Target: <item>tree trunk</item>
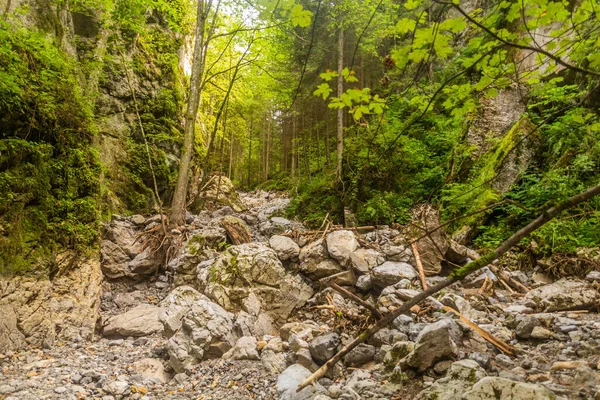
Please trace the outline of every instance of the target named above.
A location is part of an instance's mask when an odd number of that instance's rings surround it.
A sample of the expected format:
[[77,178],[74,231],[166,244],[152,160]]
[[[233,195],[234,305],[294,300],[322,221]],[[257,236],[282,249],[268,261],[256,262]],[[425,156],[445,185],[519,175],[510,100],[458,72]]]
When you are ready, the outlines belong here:
[[[342,181],[342,169],[343,147],[343,110],[338,107],[337,116],[337,154],[336,177],[338,181]],[[343,78],[342,73],[343,69],[344,37],[343,31],[340,27],[338,39],[338,62],[337,93],[337,97],[340,98],[343,92]]]
[[206,22],[212,1],[198,0],[197,15],[196,34],[190,83],[190,92],[185,117],[184,138],[184,142],[181,154],[178,176],[172,203],[170,219],[172,224],[181,225],[185,224],[185,211],[187,195],[189,175],[195,135],[195,123],[201,96],[201,86],[205,63],[205,56],[204,35]]
[[329,135],[330,125],[330,115],[328,107],[326,110],[326,117],[325,122],[326,120],[325,129],[325,145],[326,161],[327,167],[331,167],[330,146],[330,139]]

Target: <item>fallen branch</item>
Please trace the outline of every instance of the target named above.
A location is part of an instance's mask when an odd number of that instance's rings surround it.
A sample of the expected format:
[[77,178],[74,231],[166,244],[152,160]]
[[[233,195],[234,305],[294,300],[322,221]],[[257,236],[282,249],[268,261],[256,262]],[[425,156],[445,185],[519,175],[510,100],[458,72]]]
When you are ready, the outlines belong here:
[[406,311],[423,300],[456,282],[460,281],[472,273],[486,266],[504,254],[528,235],[555,217],[563,211],[588,200],[600,193],[600,184],[568,199],[549,209],[505,241],[494,251],[456,270],[446,279],[418,294],[394,311],[389,313],[347,344],[341,350],[298,386],[297,393],[324,376],[327,371],[358,345],[365,342],[376,333]]
[[467,325],[473,330],[475,331],[487,341],[496,347],[503,352],[511,356],[515,356],[517,353],[517,349],[498,338],[485,330],[481,328],[476,324],[471,321],[454,309],[448,306],[444,306],[444,311],[451,312],[455,314]]
[[412,242],[412,248],[415,258],[415,259],[419,274],[422,285],[422,287],[425,291],[428,287],[425,276],[417,244],[416,242]]
[[378,320],[382,318],[381,313],[374,306],[367,302],[363,300],[354,294],[347,290],[341,287],[334,282],[330,282],[328,285],[343,296],[353,301],[363,307],[367,309],[373,314],[374,318]]

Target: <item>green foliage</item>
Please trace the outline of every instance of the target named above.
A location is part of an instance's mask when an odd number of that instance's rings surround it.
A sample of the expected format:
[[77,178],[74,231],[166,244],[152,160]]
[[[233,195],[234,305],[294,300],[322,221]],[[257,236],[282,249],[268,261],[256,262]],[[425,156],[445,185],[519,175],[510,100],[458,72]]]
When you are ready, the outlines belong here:
[[293,198],[287,211],[287,215],[291,217],[297,217],[303,220],[309,226],[315,228],[319,227],[327,215],[332,220],[339,222],[342,214],[343,216],[343,207],[335,185],[335,180],[330,176],[321,176],[310,181],[306,180],[300,183],[297,190],[297,195]]
[[66,248],[81,251],[96,244],[99,227],[99,215],[100,167],[98,154],[92,147],[94,128],[91,108],[80,89],[76,63],[60,51],[41,33],[0,23],[0,127],[0,234],[0,273],[30,272],[33,266],[45,259],[53,260],[56,252]]

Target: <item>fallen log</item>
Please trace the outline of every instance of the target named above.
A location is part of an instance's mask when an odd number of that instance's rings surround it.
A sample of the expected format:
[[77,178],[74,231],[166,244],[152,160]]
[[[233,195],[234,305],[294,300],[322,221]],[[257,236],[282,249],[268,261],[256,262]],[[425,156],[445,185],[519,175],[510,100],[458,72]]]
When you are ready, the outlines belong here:
[[420,257],[420,254],[419,254],[417,242],[412,242],[412,248],[415,258],[416,263],[418,270],[422,286],[422,287],[425,291],[428,287],[425,276],[424,271]]
[[563,211],[588,200],[600,193],[600,185],[597,185],[552,207],[544,212],[540,216],[510,237],[492,252],[454,271],[448,278],[421,292],[392,312],[386,315],[346,345],[335,355],[298,386],[297,393],[324,376],[327,371],[358,345],[365,342],[376,333],[406,311],[423,300],[456,282],[460,281],[472,273],[486,266],[504,254],[528,235],[555,217]]

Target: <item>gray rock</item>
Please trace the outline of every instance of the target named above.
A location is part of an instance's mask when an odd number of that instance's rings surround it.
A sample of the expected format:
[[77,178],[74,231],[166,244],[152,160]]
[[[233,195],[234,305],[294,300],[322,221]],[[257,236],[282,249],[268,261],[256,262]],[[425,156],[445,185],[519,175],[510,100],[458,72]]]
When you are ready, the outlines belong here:
[[323,240],[321,239],[315,241],[308,244],[302,248],[299,255],[300,263],[300,268],[302,271],[309,270],[324,260],[328,257],[327,249]]
[[298,364],[293,364],[282,372],[277,379],[276,389],[280,400],[310,400],[320,394],[326,394],[327,392],[324,387],[317,383],[310,385],[299,392],[296,392],[297,387],[307,378],[311,375],[311,372],[306,368]]
[[541,325],[541,322],[536,318],[532,316],[518,315],[516,320],[517,324],[514,330],[517,337],[523,339],[527,339],[531,337],[531,334],[534,328]]
[[388,261],[371,270],[371,279],[374,286],[384,288],[394,284],[403,279],[407,279],[411,280],[419,276],[412,266],[406,263]]
[[364,364],[373,360],[376,352],[375,346],[370,345],[361,343],[351,351],[344,357],[344,361],[346,365],[353,366],[359,366]]
[[416,342],[414,350],[407,356],[406,364],[411,367],[417,369],[421,372],[430,367],[437,361],[446,357],[457,356],[457,346],[455,342],[452,338],[456,336],[455,332],[459,329],[454,321],[447,319],[443,319],[424,328],[418,336]]
[[280,260],[284,261],[298,257],[300,252],[300,247],[290,238],[285,236],[275,235],[269,239],[269,245],[276,253]]
[[278,374],[285,370],[288,365],[285,354],[273,351],[274,350],[264,349],[261,355],[261,360],[262,364],[267,371],[274,374]]
[[598,292],[590,285],[584,282],[563,278],[555,283],[537,288],[530,291],[526,294],[525,299],[532,300],[545,312],[550,312],[591,303],[598,301]]
[[478,381],[486,376],[485,371],[474,360],[463,360],[452,363],[446,376],[438,380],[428,388],[420,392],[415,398],[415,400],[460,400],[465,391],[469,389]]
[[301,264],[301,271],[308,275],[310,277],[314,279],[318,279],[336,274],[343,271],[342,267],[336,260],[327,259],[322,261],[317,264]]
[[463,280],[462,285],[466,288],[480,288],[485,280],[487,278],[494,282],[498,282],[498,278],[496,276],[488,267],[481,268],[481,270],[474,274],[469,275]]
[[366,291],[370,290],[372,287],[372,283],[371,276],[369,275],[363,275],[358,277],[356,282],[356,286],[359,290]]
[[243,337],[238,339],[233,348],[223,355],[223,359],[244,360],[259,360],[260,358],[257,349],[257,341],[255,337]]
[[381,264],[385,261],[383,256],[378,252],[372,249],[359,248],[351,253],[350,256],[351,265],[358,273],[367,274],[369,273],[371,269]]
[[543,326],[538,326],[534,327],[530,335],[532,339],[543,340],[544,340],[548,339],[552,337],[552,332],[547,329],[542,327]]
[[586,276],[585,280],[592,283],[600,281],[600,271],[590,271]]
[[343,265],[348,265],[350,261],[351,253],[355,251],[359,246],[359,244],[355,236],[354,232],[346,230],[341,230],[337,231],[333,231],[326,236],[327,249],[330,256],[339,262]]
[[309,347],[312,357],[317,361],[323,363],[330,359],[337,352],[337,348],[341,343],[340,336],[336,333],[330,333],[319,336],[312,340]]
[[468,248],[458,243],[453,240],[450,240],[449,245],[445,254],[445,259],[455,264],[462,264],[466,262],[468,258]]
[[124,313],[109,318],[103,330],[103,334],[108,337],[115,336],[127,337],[131,336],[135,337],[146,336],[163,331],[163,325],[159,320],[160,308],[149,304],[142,304]]
[[555,396],[547,389],[540,385],[513,381],[498,377],[485,377],[477,382],[472,388],[463,395],[462,400],[494,400],[498,399],[507,400],[546,400],[555,399]]
[[449,240],[444,229],[437,229],[440,225],[439,211],[434,208],[427,204],[413,211],[413,217],[418,225],[424,230],[432,233],[423,238],[419,239],[417,243],[425,275],[430,276],[439,274],[442,271],[441,262],[449,247]]
[[138,226],[145,225],[146,219],[144,216],[137,214],[134,215],[130,217],[131,222]]

